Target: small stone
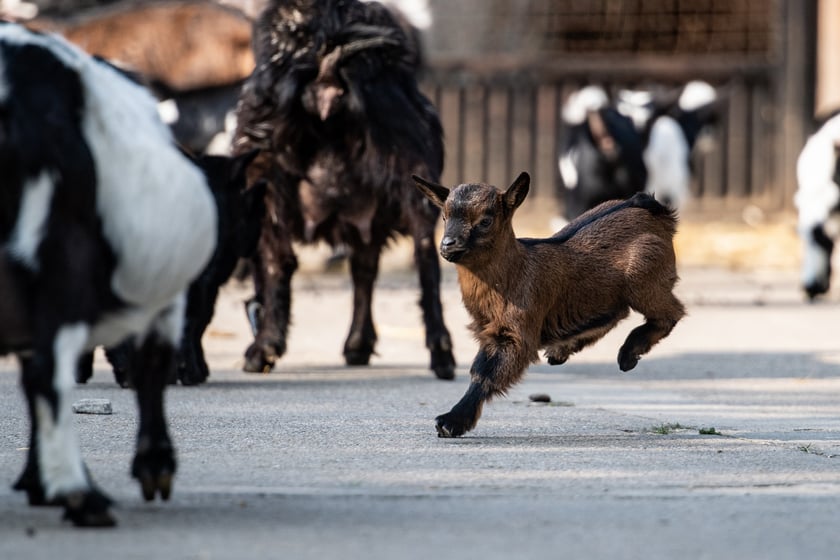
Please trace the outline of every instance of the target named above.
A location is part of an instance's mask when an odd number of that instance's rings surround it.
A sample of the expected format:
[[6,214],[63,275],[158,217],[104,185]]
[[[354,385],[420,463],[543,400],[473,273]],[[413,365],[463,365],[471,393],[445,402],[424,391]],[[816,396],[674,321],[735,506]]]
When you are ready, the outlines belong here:
[[533,394],[529,396],[530,402],[546,403],[550,403],[551,399],[548,394],[540,393],[536,393],[538,394]]
[[98,398],[87,398],[85,399],[81,399],[72,405],[73,412],[79,414],[91,414],[108,415],[112,414],[112,406],[110,400]]

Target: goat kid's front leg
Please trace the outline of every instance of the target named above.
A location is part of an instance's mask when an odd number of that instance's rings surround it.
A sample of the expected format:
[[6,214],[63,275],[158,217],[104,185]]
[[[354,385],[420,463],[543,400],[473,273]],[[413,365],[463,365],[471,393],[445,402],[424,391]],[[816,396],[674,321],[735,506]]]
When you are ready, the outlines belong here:
[[53,336],[44,338],[52,343],[36,343],[31,356],[21,358],[22,382],[27,399],[31,420],[30,447],[26,467],[13,488],[27,492],[30,505],[62,505],[65,509],[65,517],[78,526],[113,526],[116,522],[108,510],[112,500],[93,485],[81,456],[78,440],[73,426],[70,390],[74,382],[79,362],[88,340],[89,328],[83,322],[59,327]]
[[369,244],[353,247],[350,259],[351,274],[353,282],[353,315],[350,330],[344,346],[343,352],[346,364],[350,366],[368,365],[370,357],[373,353],[377,337],[372,317],[372,296],[374,284],[378,273],[379,261],[381,246]]
[[139,426],[135,457],[132,464],[131,474],[140,484],[142,494],[145,500],[152,501],[158,493],[163,500],[169,500],[172,487],[172,480],[176,470],[175,451],[168,433],[164,410],[164,390],[170,377],[174,375],[175,363],[175,344],[170,336],[163,334],[158,330],[152,330],[132,354],[133,361],[131,367],[133,383],[136,389],[139,411]]
[[483,346],[474,360],[470,370],[471,382],[462,399],[447,413],[436,417],[436,427],[439,437],[458,437],[475,427],[481,415],[484,403],[496,396],[505,394],[508,389],[521,378],[528,363],[512,346]]
[[244,372],[263,373],[270,371],[274,364],[287,350],[286,342],[291,312],[291,289],[292,277],[297,268],[297,260],[291,244],[291,237],[281,224],[265,223],[254,262],[255,306],[259,319],[255,327],[256,332],[254,341],[245,352]]

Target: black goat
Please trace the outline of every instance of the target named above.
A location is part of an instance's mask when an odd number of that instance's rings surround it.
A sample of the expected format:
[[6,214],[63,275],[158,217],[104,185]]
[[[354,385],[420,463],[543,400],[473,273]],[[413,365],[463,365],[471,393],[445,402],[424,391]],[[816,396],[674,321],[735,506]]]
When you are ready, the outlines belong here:
[[426,344],[431,353],[431,368],[442,380],[454,378],[454,361],[450,336],[444,324],[439,294],[440,268],[434,245],[434,229],[440,211],[424,199],[411,183],[411,173],[438,178],[443,164],[442,130],[436,110],[417,88],[416,73],[419,62],[419,46],[384,5],[353,0],[273,0],[255,24],[254,41],[257,68],[245,84],[237,111],[238,127],[234,142],[235,153],[259,147],[262,151],[249,169],[249,181],[265,180],[268,184],[267,213],[255,261],[256,314],[255,340],[246,351],[245,371],[267,371],[285,351],[291,301],[291,278],[298,265],[291,241],[325,241],[333,246],[348,246],[354,290],[354,312],[343,354],[348,365],[367,365],[377,339],[371,312],[371,300],[381,250],[396,233],[412,235],[422,294],[420,302],[426,327]]
[[95,60],[59,37],[30,32],[18,25],[0,22],[0,173],[4,177],[0,195],[0,266],[4,296],[19,303],[0,307],[0,323],[18,325],[14,333],[1,330],[0,351],[18,353],[31,423],[30,444],[26,465],[14,488],[27,492],[30,504],[63,504],[66,516],[78,525],[114,525],[107,496],[97,489],[83,461],[73,427],[70,393],[80,356],[97,345],[112,346],[129,337],[136,337],[131,359],[140,415],[136,450],[131,471],[147,500],[169,497],[176,463],[163,408],[163,393],[183,327],[187,288],[209,261],[216,244],[217,215],[212,195],[202,171],[175,147],[170,130],[158,119],[155,101],[148,92],[102,62]]
[[[265,185],[261,182],[246,190],[245,177],[247,166],[257,155],[257,150],[233,157],[205,155],[193,160],[203,171],[213,194],[218,214],[217,244],[212,258],[199,277],[191,283],[188,290],[184,332],[176,358],[177,368],[176,372],[177,378],[183,385],[195,385],[207,380],[209,373],[202,346],[202,337],[212,318],[219,289],[230,277],[239,259],[252,257],[260,234],[260,225],[265,212]],[[130,354],[135,341],[129,340],[114,348],[106,348],[106,355],[113,368],[117,382],[124,387],[131,385]],[[92,354],[87,354],[80,361],[76,382],[85,383],[92,375]]]

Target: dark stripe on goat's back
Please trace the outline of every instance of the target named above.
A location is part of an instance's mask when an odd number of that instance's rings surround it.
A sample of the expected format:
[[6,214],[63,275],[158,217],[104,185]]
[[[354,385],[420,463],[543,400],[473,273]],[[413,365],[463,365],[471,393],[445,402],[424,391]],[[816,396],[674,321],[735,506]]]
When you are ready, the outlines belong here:
[[614,213],[631,208],[640,208],[646,210],[655,216],[666,216],[670,219],[676,221],[675,211],[659,203],[652,195],[640,192],[621,202],[605,208],[596,208],[584,214],[567,225],[553,236],[546,238],[519,238],[520,242],[527,246],[531,246],[544,243],[555,244],[564,243],[588,226]]

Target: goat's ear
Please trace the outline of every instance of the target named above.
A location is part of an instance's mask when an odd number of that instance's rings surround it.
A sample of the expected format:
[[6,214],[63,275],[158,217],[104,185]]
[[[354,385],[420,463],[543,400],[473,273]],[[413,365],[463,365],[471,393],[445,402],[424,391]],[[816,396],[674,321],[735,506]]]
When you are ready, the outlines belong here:
[[504,194],[504,200],[506,205],[511,211],[514,210],[520,206],[529,192],[530,178],[527,172],[522,172],[514,181]]
[[443,186],[426,180],[416,175],[412,175],[412,178],[420,191],[433,203],[442,209],[449,194],[449,189]]

